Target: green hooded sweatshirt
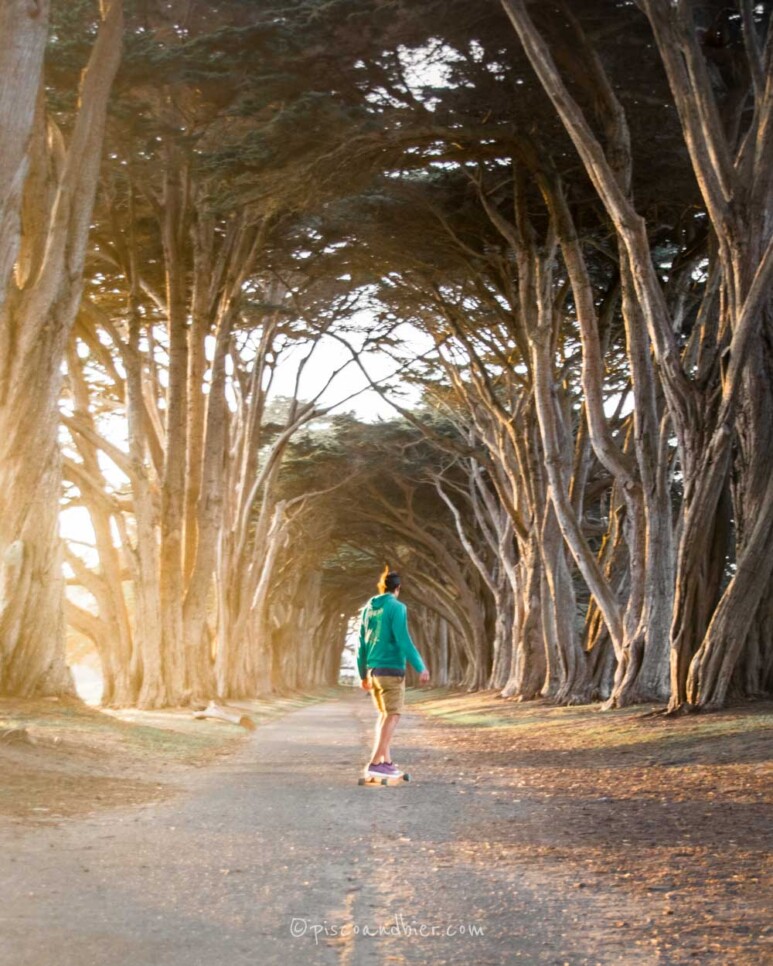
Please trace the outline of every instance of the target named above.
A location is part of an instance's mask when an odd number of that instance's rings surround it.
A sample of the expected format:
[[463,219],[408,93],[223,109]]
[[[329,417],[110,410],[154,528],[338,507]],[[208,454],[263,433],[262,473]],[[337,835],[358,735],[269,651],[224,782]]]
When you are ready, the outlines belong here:
[[357,660],[359,674],[363,680],[366,676],[368,668],[381,667],[405,671],[406,659],[419,674],[425,670],[425,665],[410,636],[407,626],[407,608],[391,593],[385,593],[372,598],[362,611],[359,637],[360,641]]

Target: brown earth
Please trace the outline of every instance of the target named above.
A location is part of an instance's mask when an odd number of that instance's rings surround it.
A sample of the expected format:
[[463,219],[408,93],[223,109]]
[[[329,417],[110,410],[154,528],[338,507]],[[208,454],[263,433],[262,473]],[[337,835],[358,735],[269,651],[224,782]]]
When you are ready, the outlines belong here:
[[257,710],[268,722],[251,734],[215,721],[195,722],[185,712],[106,714],[56,703],[4,706],[0,728],[27,728],[37,744],[0,744],[0,878],[6,884],[0,928],[0,966],[122,966],[188,966],[192,963],[266,964],[491,964],[669,966],[759,966],[773,962],[769,909],[771,896],[770,751],[773,705],[761,704],[675,720],[644,716],[645,709],[603,713],[594,708],[560,708],[503,701],[494,695],[415,691],[394,742],[395,757],[413,776],[397,788],[357,787],[356,778],[366,752],[374,715],[367,694],[342,688],[335,701],[286,700]]
[[[564,883],[579,890],[610,889],[620,896],[615,924],[634,946],[650,949],[668,961],[683,961],[679,951],[689,949],[692,960],[739,964],[773,962],[773,926],[769,923],[773,890],[773,766],[773,703],[758,703],[715,713],[670,719],[647,715],[648,708],[603,713],[594,707],[563,708],[508,702],[493,693],[416,695],[414,707],[433,726],[421,729],[421,741],[435,752],[444,751],[444,771],[492,799],[502,817],[486,820],[457,845],[474,864],[527,864],[559,876]],[[646,903],[654,908],[646,917],[626,915]]]
[[[243,728],[213,719],[195,720],[189,710],[152,711],[124,710],[98,710],[79,702],[54,699],[32,700],[0,699],[0,816],[24,823],[45,823],[62,818],[88,814],[105,807],[148,803],[162,800],[174,792],[170,779],[192,767],[200,767],[236,749],[247,733]],[[299,697],[250,702],[241,706],[257,725],[299,707],[312,698]]]

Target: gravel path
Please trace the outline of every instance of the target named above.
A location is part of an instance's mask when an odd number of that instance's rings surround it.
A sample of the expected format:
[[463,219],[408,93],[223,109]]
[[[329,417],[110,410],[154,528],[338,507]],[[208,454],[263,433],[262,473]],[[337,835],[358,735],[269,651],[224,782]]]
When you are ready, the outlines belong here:
[[265,964],[502,963],[655,963],[663,960],[622,948],[597,932],[599,922],[610,914],[603,895],[578,893],[532,868],[464,861],[465,848],[487,848],[475,835],[475,822],[489,817],[495,804],[421,743],[424,722],[406,715],[397,736],[401,763],[413,770],[415,781],[393,788],[359,788],[356,783],[373,718],[366,694],[358,694],[307,707],[258,729],[233,757],[186,776],[179,796],[162,804],[118,809],[48,827],[0,830],[0,871],[3,899],[0,909],[0,966],[261,966]]

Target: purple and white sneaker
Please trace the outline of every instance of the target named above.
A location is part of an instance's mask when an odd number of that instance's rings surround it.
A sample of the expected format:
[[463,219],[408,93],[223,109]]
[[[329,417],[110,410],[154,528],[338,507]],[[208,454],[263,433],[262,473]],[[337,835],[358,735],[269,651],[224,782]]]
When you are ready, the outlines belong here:
[[399,767],[395,763],[391,762],[385,762],[384,764],[390,771],[391,777],[400,777],[403,773]]
[[395,777],[395,773],[391,769],[391,767],[383,763],[377,764],[370,763],[366,771],[366,777],[379,778],[388,778]]

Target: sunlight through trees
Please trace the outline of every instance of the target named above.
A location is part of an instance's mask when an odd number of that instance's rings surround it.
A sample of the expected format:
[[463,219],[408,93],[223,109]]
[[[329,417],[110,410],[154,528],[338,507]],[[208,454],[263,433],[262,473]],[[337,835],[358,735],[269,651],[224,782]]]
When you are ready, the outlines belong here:
[[[365,601],[385,560],[402,572],[416,638],[436,682],[561,703],[661,704],[676,712],[769,694],[773,681],[773,72],[772,3],[644,0],[638,4],[348,0],[281,0],[277,4],[61,0],[28,5],[11,0],[0,15],[0,693],[68,694],[66,635],[87,641],[99,657],[107,705],[176,706],[335,683],[348,624]],[[56,518],[63,508],[89,520],[87,546],[59,535]],[[387,417],[371,422],[351,411],[364,391]]]

